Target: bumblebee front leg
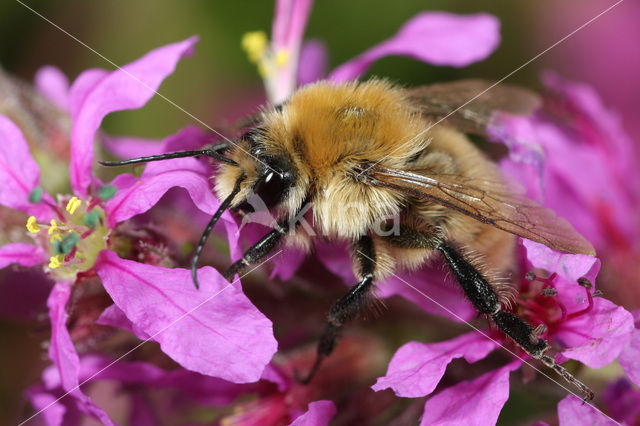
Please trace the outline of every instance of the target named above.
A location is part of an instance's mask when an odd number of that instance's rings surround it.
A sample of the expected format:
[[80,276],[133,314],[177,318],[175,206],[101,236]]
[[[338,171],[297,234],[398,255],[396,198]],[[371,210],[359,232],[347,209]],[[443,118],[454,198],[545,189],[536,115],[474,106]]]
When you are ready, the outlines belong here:
[[362,236],[354,247],[354,252],[360,267],[360,281],[354,286],[331,307],[326,325],[317,347],[317,353],[315,362],[307,376],[303,378],[297,378],[300,382],[306,384],[310,382],[319,368],[323,360],[331,354],[341,336],[344,324],[354,318],[365,307],[374,287],[375,260],[376,258],[373,241],[370,236]]
[[232,264],[223,274],[224,278],[231,282],[235,275],[245,269],[249,265],[257,263],[273,250],[281,239],[283,235],[287,233],[289,229],[289,225],[288,221],[282,221],[273,230],[268,233],[252,246],[243,254],[242,258]]

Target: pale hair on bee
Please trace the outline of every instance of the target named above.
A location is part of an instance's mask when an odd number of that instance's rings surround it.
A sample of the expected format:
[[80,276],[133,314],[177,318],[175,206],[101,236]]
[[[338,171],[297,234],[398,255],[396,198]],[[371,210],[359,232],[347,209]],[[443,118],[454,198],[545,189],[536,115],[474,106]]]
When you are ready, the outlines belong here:
[[[529,324],[507,310],[514,292],[504,279],[512,268],[516,236],[527,238],[564,252],[596,255],[592,245],[576,232],[568,222],[524,196],[521,190],[505,179],[496,165],[468,139],[465,133],[486,136],[485,129],[494,110],[527,115],[540,105],[538,97],[525,89],[499,84],[474,102],[466,102],[492,85],[489,81],[467,80],[406,89],[378,79],[362,82],[335,83],[323,81],[300,88],[282,105],[266,107],[243,122],[243,136],[232,142],[224,142],[202,149],[102,164],[112,166],[190,156],[208,156],[220,161],[215,180],[215,193],[223,201],[202,236],[192,263],[193,280],[197,287],[197,263],[207,237],[226,208],[248,214],[247,199],[257,194],[278,224],[223,274],[229,280],[249,265],[259,262],[280,244],[293,245],[311,251],[317,234],[327,240],[351,242],[354,272],[360,281],[331,307],[326,327],[319,342],[316,362],[302,382],[309,382],[337,343],[345,323],[354,318],[371,300],[375,284],[396,271],[419,268],[438,256],[444,260],[472,304],[529,355],[541,361],[579,389],[587,400],[593,398],[593,392],[545,353],[550,347]],[[312,216],[313,232],[300,224],[304,216]],[[389,224],[389,217],[400,220]]]

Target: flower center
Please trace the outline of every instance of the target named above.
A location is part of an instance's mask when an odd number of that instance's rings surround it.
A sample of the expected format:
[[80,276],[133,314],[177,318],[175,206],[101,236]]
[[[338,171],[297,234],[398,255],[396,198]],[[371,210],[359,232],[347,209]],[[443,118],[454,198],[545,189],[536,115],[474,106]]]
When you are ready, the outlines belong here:
[[571,319],[588,313],[593,307],[593,296],[590,291],[592,287],[591,283],[585,278],[580,278],[577,283],[584,288],[587,296],[588,306],[580,311],[569,313],[566,307],[563,303],[557,296],[557,292],[554,282],[557,278],[557,274],[553,273],[547,278],[539,277],[532,273],[527,273],[525,279],[521,280],[517,304],[519,312],[518,313],[528,320],[532,325],[538,329],[542,338],[546,338],[554,335],[562,324]]
[[[74,196],[66,202],[66,208],[62,211],[60,220],[52,219],[49,224],[38,223],[35,217],[29,217],[26,226],[28,231],[33,234],[39,234],[39,243],[48,250],[50,255],[48,267],[52,275],[59,279],[74,279],[77,273],[90,269],[94,264],[99,252],[106,247],[106,241],[110,230],[106,227],[104,211],[100,206],[101,199],[95,199],[85,202]],[[46,234],[40,232],[43,228],[48,230]]]

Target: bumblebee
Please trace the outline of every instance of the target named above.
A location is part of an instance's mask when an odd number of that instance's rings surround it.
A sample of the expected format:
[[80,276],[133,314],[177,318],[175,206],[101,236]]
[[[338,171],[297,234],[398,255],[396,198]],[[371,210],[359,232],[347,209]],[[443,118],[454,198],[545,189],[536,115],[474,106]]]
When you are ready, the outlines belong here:
[[[375,284],[396,271],[420,268],[438,255],[447,263],[471,303],[528,354],[547,365],[581,390],[588,400],[594,393],[544,352],[550,347],[528,323],[504,309],[513,290],[501,280],[511,265],[517,235],[565,252],[596,255],[592,245],[576,232],[567,221],[528,199],[502,176],[497,166],[467,138],[467,134],[486,136],[486,127],[494,110],[528,115],[540,104],[537,95],[509,85],[493,86],[481,80],[466,80],[407,89],[376,79],[365,82],[319,82],[298,89],[284,104],[266,108],[244,121],[242,138],[196,150],[101,164],[112,166],[190,156],[208,156],[220,162],[215,180],[215,191],[222,203],[207,227],[196,250],[192,265],[193,279],[197,287],[196,264],[209,234],[225,209],[245,210],[248,197],[257,195],[275,219],[274,227],[223,274],[229,280],[245,268],[265,258],[278,244],[294,245],[311,251],[317,234],[331,241],[346,240],[351,243],[355,273],[359,280],[329,311],[328,320],[318,346],[316,362],[304,381],[308,382],[334,348],[345,324],[356,316],[371,298]],[[313,232],[298,226],[302,215],[312,216]],[[389,217],[398,218],[397,226],[390,232]],[[492,88],[472,103],[467,100]]]

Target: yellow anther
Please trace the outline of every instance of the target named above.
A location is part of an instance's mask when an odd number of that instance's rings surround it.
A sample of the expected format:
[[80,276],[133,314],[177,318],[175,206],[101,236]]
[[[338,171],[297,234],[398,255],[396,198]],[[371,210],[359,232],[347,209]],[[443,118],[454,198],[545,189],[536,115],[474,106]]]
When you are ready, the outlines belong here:
[[55,219],[51,219],[50,224],[50,226],[48,232],[49,235],[53,234],[56,231],[58,227],[57,223]]
[[62,241],[62,237],[61,234],[57,233],[50,237],[50,242],[52,243],[57,240],[58,241]]
[[29,232],[35,234],[40,233],[38,232],[42,229],[37,224],[35,216],[30,216],[27,221],[26,227]]
[[268,43],[266,34],[262,31],[256,31],[252,32],[248,32],[243,35],[241,44],[243,49],[247,52],[249,59],[252,63],[257,63],[263,57],[267,50]]
[[280,50],[276,53],[275,58],[276,65],[280,68],[284,67],[287,63],[289,61],[290,55],[289,51],[285,49],[281,49],[283,50]]
[[270,64],[266,64],[263,62],[259,62],[257,67],[259,75],[264,79],[265,79],[270,75],[272,74],[272,67]]
[[61,258],[62,256],[60,255],[58,256],[54,256],[50,257],[50,259],[49,268],[54,269],[58,268],[61,266],[62,266]]
[[71,198],[67,204],[66,209],[69,213],[73,215],[77,209],[82,203],[82,201],[77,198],[75,196]]

